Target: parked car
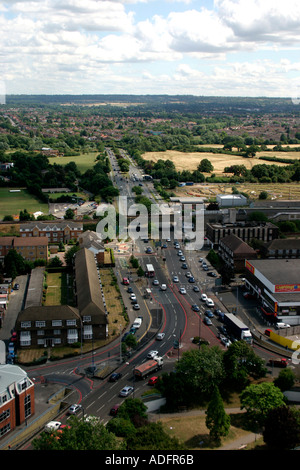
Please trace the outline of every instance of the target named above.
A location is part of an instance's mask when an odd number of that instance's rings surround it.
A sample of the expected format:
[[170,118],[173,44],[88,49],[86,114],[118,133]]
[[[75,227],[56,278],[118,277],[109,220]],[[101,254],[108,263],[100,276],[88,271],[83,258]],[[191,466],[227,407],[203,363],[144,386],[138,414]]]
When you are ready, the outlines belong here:
[[44,431],[48,433],[51,433],[57,431],[60,427],[62,423],[58,421],[51,421],[45,425]]
[[150,359],[152,359],[158,355],[158,351],[154,350],[150,351],[147,355],[147,358]]
[[122,376],[122,374],[120,373],[112,373],[110,377],[109,376],[109,381],[111,382],[115,382],[121,378]]
[[82,406],[79,404],[73,404],[73,406],[72,404],[68,410],[68,414],[73,415],[75,415],[82,410]]
[[183,263],[181,267],[183,268],[181,269],[187,269],[187,267],[188,267],[186,263]]
[[158,286],[159,285],[159,281],[156,279],[154,279],[152,283],[154,286]]
[[132,293],[131,292],[130,299],[132,300],[136,300],[136,294]]
[[200,290],[198,286],[194,286],[193,289],[194,292],[200,292]]
[[205,315],[210,318],[214,318],[214,315],[212,311],[210,310],[205,310]]
[[193,276],[190,276],[188,280],[189,283],[195,283],[195,280]]
[[123,279],[123,284],[125,285],[129,285],[129,279],[125,277]]
[[183,254],[182,250],[178,250],[177,254],[178,256],[182,256]]
[[173,281],[174,283],[178,283],[179,281],[179,280],[178,276],[173,276]]
[[199,312],[200,310],[199,306],[195,304],[193,305],[192,306],[192,310],[196,312]]
[[186,289],[183,287],[182,286],[179,290],[180,293],[184,295],[185,293],[186,295]]
[[128,396],[133,392],[134,388],[131,386],[126,386],[120,391],[119,396],[123,397],[127,397]]
[[209,307],[214,307],[214,303],[212,299],[211,298],[207,298],[206,301],[206,305]]
[[189,270],[186,274],[186,277],[189,278],[193,275],[191,273]]
[[135,310],[139,310],[140,309],[140,305],[137,303],[136,302],[133,306],[134,311]]
[[217,277],[217,274],[215,272],[211,271],[209,272],[207,272],[207,276],[213,277]]
[[158,381],[158,377],[156,376],[152,377],[148,380],[148,385],[155,385]]
[[243,292],[243,297],[247,299],[255,299],[256,297],[256,295],[249,292],[245,292],[244,294]]
[[167,285],[165,284],[161,284],[160,290],[161,289],[163,291],[167,290]]
[[129,334],[132,334],[130,332],[126,332],[123,336],[122,338],[122,342],[124,342],[126,338]]
[[147,247],[146,252],[147,254],[151,254],[152,252],[152,248],[151,247]]
[[13,289],[15,290],[19,290],[20,286],[18,283],[15,283]]
[[212,321],[206,316],[204,318],[204,323],[209,326],[212,325]]
[[163,340],[165,336],[165,333],[158,333],[156,337],[157,340]]
[[207,299],[207,295],[204,293],[202,293],[201,296],[201,300],[206,302]]
[[133,288],[132,287],[128,287],[127,292],[129,293],[133,293]]
[[185,260],[186,262],[185,256],[181,256],[180,259],[180,261],[184,262]]

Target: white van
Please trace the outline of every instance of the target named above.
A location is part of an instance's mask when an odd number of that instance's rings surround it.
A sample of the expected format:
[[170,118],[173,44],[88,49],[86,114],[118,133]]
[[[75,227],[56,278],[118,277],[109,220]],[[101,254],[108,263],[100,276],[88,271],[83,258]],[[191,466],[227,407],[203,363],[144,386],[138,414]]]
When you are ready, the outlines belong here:
[[142,323],[142,319],[138,317],[136,318],[135,319],[132,326],[135,328],[138,328],[136,329],[140,328],[140,327]]

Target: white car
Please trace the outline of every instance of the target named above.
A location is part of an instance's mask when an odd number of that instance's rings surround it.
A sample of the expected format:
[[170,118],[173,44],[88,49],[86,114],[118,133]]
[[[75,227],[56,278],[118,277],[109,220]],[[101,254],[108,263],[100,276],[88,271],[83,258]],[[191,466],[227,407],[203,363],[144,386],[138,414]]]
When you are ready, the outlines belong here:
[[159,285],[159,281],[157,279],[153,280],[153,283],[152,284],[156,286]]
[[120,391],[119,396],[124,397],[126,397],[132,393],[134,389],[132,389],[134,388],[130,386],[126,386]]
[[133,305],[133,309],[135,310],[139,310],[140,308],[139,303],[138,305],[137,303]]
[[166,284],[162,284],[160,288],[162,291],[168,290],[167,289],[167,285]]
[[132,300],[136,300],[136,296],[133,292],[130,296],[131,301]]
[[45,426],[44,430],[45,432],[50,433],[54,432],[58,430],[62,423],[58,421],[51,421]]
[[78,413],[82,408],[83,407],[79,404],[74,404],[72,405],[71,405],[68,411],[68,414],[74,415]]
[[186,289],[183,287],[181,287],[179,291],[181,294],[186,294]]
[[201,300],[205,302],[206,302],[207,298],[207,295],[204,293],[202,293],[201,296]]
[[176,283],[180,282],[179,281],[179,280],[178,276],[174,276],[173,278],[173,282]]
[[165,333],[158,333],[156,337],[157,340],[163,340],[165,336]]
[[183,253],[180,249],[177,253],[178,256],[182,256],[183,254]]
[[206,300],[206,305],[209,307],[214,307],[214,303],[212,299],[208,298]]
[[153,350],[151,351],[147,354],[147,358],[150,359],[152,359],[158,355],[158,351]]

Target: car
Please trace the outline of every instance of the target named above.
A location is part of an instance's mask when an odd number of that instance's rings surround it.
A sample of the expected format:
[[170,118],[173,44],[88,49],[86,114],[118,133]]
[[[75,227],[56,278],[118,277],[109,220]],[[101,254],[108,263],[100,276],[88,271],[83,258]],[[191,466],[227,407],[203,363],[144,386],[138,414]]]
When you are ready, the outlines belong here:
[[51,421],[45,425],[44,431],[48,433],[51,433],[57,431],[60,427],[62,423],[59,421]]
[[204,318],[204,323],[209,326],[212,325],[212,321],[206,316]]
[[122,338],[122,342],[124,342],[126,338],[129,334],[132,334],[130,332],[126,332],[123,336]]
[[133,391],[135,389],[131,386],[126,386],[120,391],[119,396],[121,397],[125,397],[129,396]]
[[228,347],[232,344],[230,340],[227,337],[223,336],[219,339],[221,339],[222,344],[226,346],[227,347]]
[[129,334],[135,335],[135,334],[137,330],[138,329],[132,326],[129,331]]
[[165,336],[165,333],[158,333],[156,337],[157,340],[163,340]]
[[154,286],[158,286],[159,285],[159,281],[156,279],[154,279],[152,283]]
[[203,269],[204,271],[208,271],[209,268],[206,266],[204,266]]
[[183,268],[181,269],[187,269],[188,267],[186,263],[183,263],[181,267]]
[[207,272],[207,276],[213,277],[217,277],[217,274],[215,272],[211,271],[209,272]]
[[245,292],[244,294],[243,292],[243,297],[247,299],[254,299],[256,298],[255,294],[253,294],[249,292]]
[[187,261],[186,260],[185,256],[181,256],[180,259],[180,261],[185,262],[183,261]]
[[178,283],[179,281],[179,280],[178,276],[173,276],[173,281],[174,283]]
[[214,318],[214,315],[212,311],[210,310],[205,310],[205,315],[210,318]]
[[188,280],[189,283],[195,283],[195,278],[192,276],[190,276]]
[[214,303],[212,299],[211,298],[207,298],[206,301],[206,305],[209,307],[214,307]]
[[186,274],[186,277],[189,278],[193,275],[191,273],[189,270]]
[[275,324],[275,328],[278,329],[290,328],[290,325],[286,323],[282,322],[279,322]]
[[183,256],[183,254],[182,250],[179,250],[177,253],[178,256]]
[[203,263],[201,262],[203,262],[203,258],[201,257],[199,258],[199,262]]
[[199,306],[195,304],[193,305],[192,306],[192,310],[196,312],[199,312],[200,310]]
[[172,239],[168,238],[167,237],[166,242],[171,242],[171,240]]
[[82,410],[82,406],[79,404],[74,404],[70,406],[68,410],[68,414],[73,415],[74,415],[81,411]]
[[129,293],[133,293],[133,288],[132,287],[128,287],[127,292]]
[[148,380],[148,385],[155,385],[158,381],[158,377],[156,376],[152,377]]
[[151,247],[147,247],[146,252],[147,254],[151,254],[152,252],[152,248]]
[[194,292],[200,292],[200,290],[198,286],[194,286],[193,289]]
[[179,251],[180,247],[179,243],[175,243],[174,245],[175,249],[178,249]]
[[222,324],[219,328],[220,331],[222,335],[227,335],[228,333],[226,327],[223,325]]
[[186,289],[183,287],[182,286],[179,290],[180,293],[182,294],[186,294]]
[[152,359],[158,355],[158,351],[154,350],[150,351],[147,355],[147,358],[150,359]]
[[202,293],[201,296],[201,300],[206,302],[207,299],[207,295],[204,293]]
[[167,248],[168,246],[165,242],[162,246],[162,248]]
[[165,284],[161,284],[160,290],[161,288],[162,291],[166,291],[167,289],[167,285]]
[[119,380],[122,376],[122,374],[120,373],[112,373],[110,377],[109,378],[109,382],[115,382]]
[[137,303],[136,302],[133,306],[133,309],[136,310],[140,310],[140,305]]
[[13,289],[15,290],[19,290],[20,286],[18,283],[15,283]]
[[129,285],[129,279],[125,277],[123,279],[123,284],[125,285]]
[[136,294],[132,293],[131,292],[130,299],[132,300],[136,299]]
[[12,334],[10,341],[12,342],[16,342],[17,340],[17,333],[14,331]]
[[118,412],[118,410],[120,406],[120,404],[117,404],[113,406],[110,410],[110,415],[112,416],[116,416]]

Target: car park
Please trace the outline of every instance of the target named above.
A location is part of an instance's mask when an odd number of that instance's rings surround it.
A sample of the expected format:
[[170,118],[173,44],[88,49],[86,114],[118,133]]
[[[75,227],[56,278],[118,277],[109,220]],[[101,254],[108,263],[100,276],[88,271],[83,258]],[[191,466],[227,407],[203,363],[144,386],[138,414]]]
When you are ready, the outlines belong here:
[[109,381],[111,382],[115,382],[121,378],[122,376],[122,374],[120,373],[112,373],[110,377],[109,376]]
[[182,286],[179,290],[180,293],[182,294],[186,294],[186,289],[183,287]]
[[158,351],[154,350],[150,351],[147,355],[147,358],[150,359],[152,359],[158,355]]
[[212,325],[212,321],[206,316],[204,318],[204,323],[209,326]]
[[165,333],[158,333],[156,337],[157,340],[163,340],[165,336]]
[[194,286],[193,289],[194,292],[200,292],[200,290],[198,286]]
[[173,281],[174,283],[178,283],[179,281],[179,280],[178,276],[173,276]]
[[82,410],[82,406],[79,404],[73,404],[73,406],[72,404],[68,410],[68,414],[73,415],[75,415]]
[[119,396],[122,397],[126,397],[130,395],[133,391],[134,390],[132,386],[126,386],[120,391]]
[[154,286],[158,286],[159,285],[159,281],[156,279],[154,279],[152,283]]
[[148,380],[148,385],[155,385],[158,381],[158,377],[156,376],[152,377]]

